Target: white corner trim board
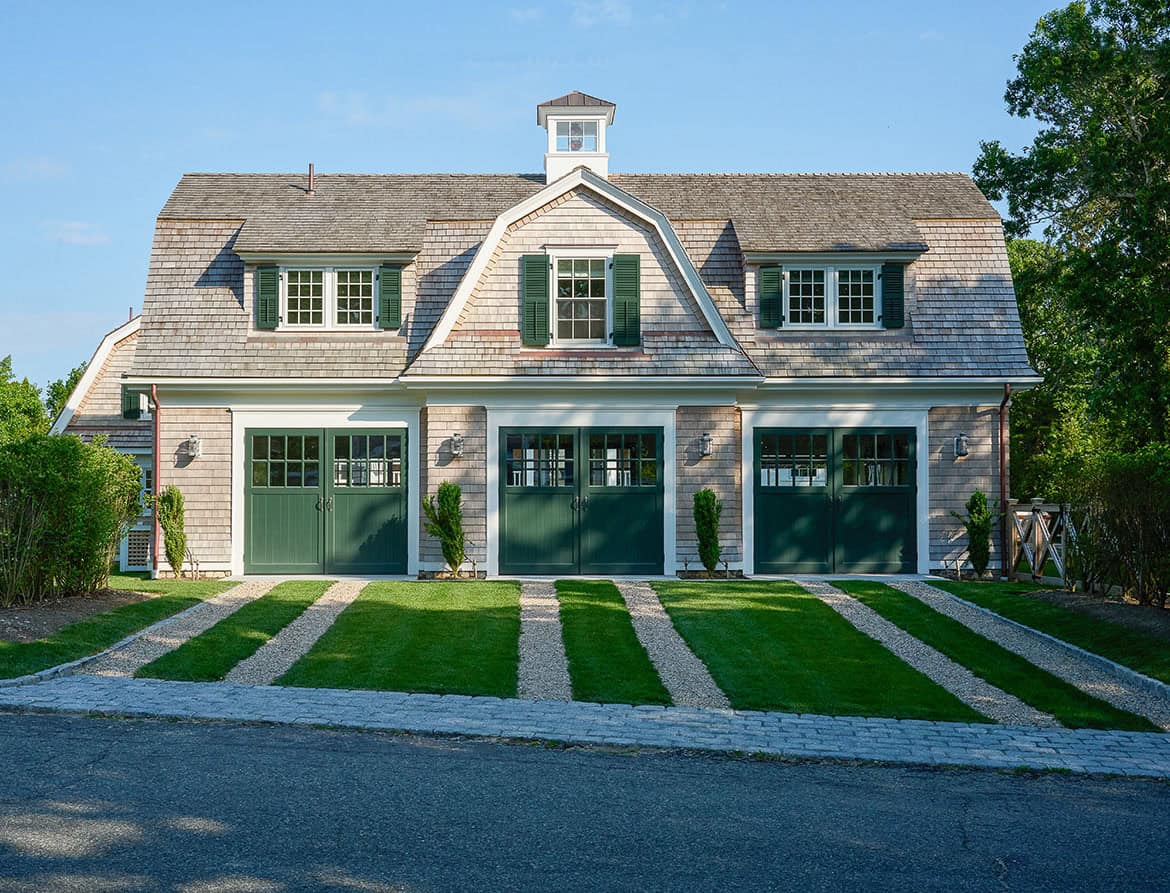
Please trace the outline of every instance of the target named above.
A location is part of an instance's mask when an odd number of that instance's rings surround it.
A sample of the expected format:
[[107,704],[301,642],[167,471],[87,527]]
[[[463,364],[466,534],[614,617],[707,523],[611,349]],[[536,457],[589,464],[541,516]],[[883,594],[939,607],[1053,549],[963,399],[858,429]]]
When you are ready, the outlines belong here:
[[438,323],[425,343],[423,350],[428,350],[443,343],[451,332],[506,231],[511,224],[576,188],[583,186],[650,224],[665,245],[711,329],[721,344],[734,348],[735,341],[667,218],[664,214],[583,167],[579,167],[498,216]]
[[78,408],[96,381],[101,370],[113,349],[118,343],[139,331],[141,320],[140,314],[105,335],[92,356],[82,376],[68,398],[67,402],[52,426],[50,434],[62,434]]

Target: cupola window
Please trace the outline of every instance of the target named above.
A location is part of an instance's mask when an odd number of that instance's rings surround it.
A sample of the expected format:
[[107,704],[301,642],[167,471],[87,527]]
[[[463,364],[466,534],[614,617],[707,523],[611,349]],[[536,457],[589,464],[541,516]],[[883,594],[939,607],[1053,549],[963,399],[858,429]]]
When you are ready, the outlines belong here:
[[556,152],[598,152],[598,125],[596,121],[559,121],[556,125]]

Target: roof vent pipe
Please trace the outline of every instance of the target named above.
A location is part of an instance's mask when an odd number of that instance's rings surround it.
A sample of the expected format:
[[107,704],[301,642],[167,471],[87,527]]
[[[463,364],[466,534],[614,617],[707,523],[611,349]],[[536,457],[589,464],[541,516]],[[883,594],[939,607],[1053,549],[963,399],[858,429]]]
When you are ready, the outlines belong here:
[[312,197],[315,193],[315,176],[313,163],[309,163],[308,176],[308,185],[307,194]]

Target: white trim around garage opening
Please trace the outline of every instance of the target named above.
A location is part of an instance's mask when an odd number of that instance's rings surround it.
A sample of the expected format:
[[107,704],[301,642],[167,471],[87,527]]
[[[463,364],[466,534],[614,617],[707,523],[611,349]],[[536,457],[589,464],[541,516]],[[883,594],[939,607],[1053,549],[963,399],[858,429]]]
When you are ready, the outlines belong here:
[[929,482],[929,438],[928,423],[929,409],[862,409],[836,408],[817,410],[798,410],[757,408],[742,410],[742,533],[744,552],[744,574],[750,577],[754,572],[754,444],[756,428],[844,428],[893,427],[914,428],[916,433],[916,527],[917,571],[923,575],[930,572]]
[[291,407],[232,411],[231,505],[231,572],[239,575],[244,573],[244,519],[245,487],[243,461],[245,454],[245,431],[250,428],[377,428],[406,427],[408,470],[407,479],[407,575],[417,576],[419,568],[420,462],[420,413],[418,407],[399,407],[303,408]]
[[487,407],[487,522],[486,527],[487,575],[494,578],[499,572],[499,433],[501,428],[520,427],[626,427],[663,428],[663,519],[664,573],[673,574],[677,565],[676,548],[676,416],[674,408],[635,408],[618,410],[572,408],[554,409],[492,408]]

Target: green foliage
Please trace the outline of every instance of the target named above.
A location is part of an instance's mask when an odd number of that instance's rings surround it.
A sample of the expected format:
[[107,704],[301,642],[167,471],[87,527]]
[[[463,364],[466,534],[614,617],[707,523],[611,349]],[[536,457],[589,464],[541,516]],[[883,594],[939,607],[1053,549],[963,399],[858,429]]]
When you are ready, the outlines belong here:
[[164,545],[164,552],[176,578],[181,577],[186,553],[187,538],[185,528],[185,500],[179,488],[170,484],[162,490],[155,499],[155,507],[159,525],[163,533]]
[[443,556],[452,573],[457,574],[465,558],[465,540],[461,502],[461,488],[453,482],[443,482],[438,486],[437,497],[429,496],[424,499],[423,505],[426,518],[425,529],[428,534],[439,539]]
[[991,511],[986,496],[982,491],[976,490],[965,504],[966,515],[952,513],[965,527],[968,539],[968,555],[976,576],[981,578],[985,574],[990,561],[990,546],[992,530],[997,515]]
[[119,541],[141,509],[139,498],[140,474],[135,462],[98,442],[88,444],[75,437],[38,435],[0,447],[0,604],[31,603],[51,597],[95,591],[105,586]]
[[[1012,114],[1040,122],[1039,134],[1021,154],[1012,154],[997,142],[985,142],[974,166],[975,179],[989,198],[1009,201],[1008,234],[1021,237],[1037,224],[1060,249],[1057,306],[1082,330],[1071,344],[1074,366],[1087,359],[1083,402],[1074,390],[1058,392],[1073,405],[1052,404],[1063,437],[1075,440],[1107,437],[1112,448],[1131,449],[1151,441],[1170,441],[1170,300],[1170,154],[1170,6],[1147,0],[1096,0],[1075,3],[1042,17],[1017,60],[1017,76],[1009,83],[1005,99]],[[1059,327],[1054,327],[1050,351],[1032,357],[1037,363],[1059,355]],[[1030,407],[1025,399],[1023,413],[1036,409],[1040,428],[1051,424],[1042,407]]]
[[37,388],[26,379],[18,381],[13,377],[11,355],[0,360],[0,446],[24,440],[32,435],[47,432],[49,422]]
[[722,506],[711,489],[705,488],[695,493],[694,498],[693,514],[698,542],[699,559],[709,574],[716,569],[721,556],[721,548],[718,536]]
[[1077,555],[1089,578],[1103,585],[1118,582],[1142,604],[1165,606],[1170,588],[1170,445],[1152,444],[1131,453],[1105,453],[1087,465],[1081,479],[1078,503],[1085,509],[1078,537],[1086,540],[1088,548]]
[[49,383],[45,390],[44,401],[48,417],[51,421],[55,421],[65,406],[70,395],[77,385],[85,371],[88,364],[84,362],[73,368],[65,378],[55,380]]

